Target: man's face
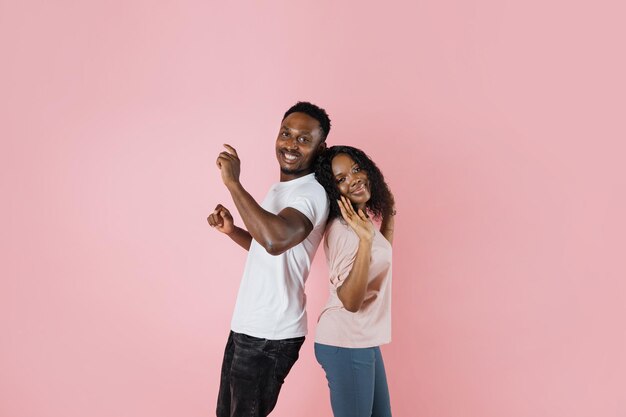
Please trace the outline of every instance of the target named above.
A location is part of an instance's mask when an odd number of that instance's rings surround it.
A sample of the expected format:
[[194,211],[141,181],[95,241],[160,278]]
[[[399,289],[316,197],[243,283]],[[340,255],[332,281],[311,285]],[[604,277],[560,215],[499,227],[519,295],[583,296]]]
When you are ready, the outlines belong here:
[[317,155],[325,148],[325,144],[322,140],[322,130],[317,120],[304,113],[295,112],[287,116],[283,121],[276,142],[276,154],[281,170],[281,181],[286,181],[300,177],[312,172],[312,166]]

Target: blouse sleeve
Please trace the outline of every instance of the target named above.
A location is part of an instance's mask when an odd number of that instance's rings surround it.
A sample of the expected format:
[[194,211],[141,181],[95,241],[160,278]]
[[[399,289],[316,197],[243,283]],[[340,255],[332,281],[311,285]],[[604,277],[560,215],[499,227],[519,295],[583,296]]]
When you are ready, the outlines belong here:
[[358,247],[359,239],[355,232],[346,224],[337,219],[335,219],[328,228],[325,245],[331,284],[336,288],[340,287],[348,276],[352,268]]

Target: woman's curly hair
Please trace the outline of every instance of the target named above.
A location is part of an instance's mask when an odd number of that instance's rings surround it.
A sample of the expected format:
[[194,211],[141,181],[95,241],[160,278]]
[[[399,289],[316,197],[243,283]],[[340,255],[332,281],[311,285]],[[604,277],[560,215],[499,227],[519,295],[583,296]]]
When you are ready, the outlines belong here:
[[330,211],[328,219],[329,221],[337,217],[341,218],[341,213],[337,201],[341,197],[332,168],[332,159],[339,154],[346,154],[351,157],[358,166],[367,173],[371,196],[366,205],[367,210],[375,219],[380,220],[390,215],[394,214],[394,199],[392,195],[381,171],[371,159],[362,151],[356,148],[348,146],[334,146],[325,150],[317,159],[315,166],[315,176],[317,180],[325,189],[330,201]]

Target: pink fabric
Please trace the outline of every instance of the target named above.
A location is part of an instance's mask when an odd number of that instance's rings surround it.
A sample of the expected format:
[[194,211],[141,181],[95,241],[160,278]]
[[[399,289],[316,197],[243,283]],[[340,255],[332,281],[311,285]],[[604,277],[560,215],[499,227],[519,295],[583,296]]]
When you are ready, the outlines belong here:
[[348,225],[335,218],[327,228],[324,245],[330,278],[330,294],[327,302],[319,317],[316,333],[316,343],[342,347],[357,348],[377,346],[391,342],[391,273],[392,250],[390,244],[377,229],[373,242],[367,289],[365,299],[359,311],[352,313],[345,309],[337,295],[337,290],[343,283],[350,273],[357,251],[359,240],[356,234]]

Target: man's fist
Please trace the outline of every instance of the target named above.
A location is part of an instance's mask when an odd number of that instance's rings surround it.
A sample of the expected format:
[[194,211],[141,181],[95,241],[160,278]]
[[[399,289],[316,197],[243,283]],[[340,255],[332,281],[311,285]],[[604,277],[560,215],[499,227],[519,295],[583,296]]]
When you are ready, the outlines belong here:
[[234,230],[234,225],[233,218],[229,210],[220,204],[218,204],[213,212],[207,218],[209,225],[214,228],[223,233],[228,234],[232,233]]

